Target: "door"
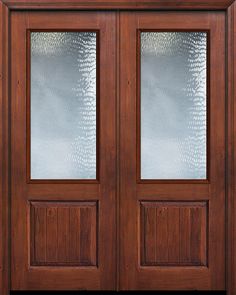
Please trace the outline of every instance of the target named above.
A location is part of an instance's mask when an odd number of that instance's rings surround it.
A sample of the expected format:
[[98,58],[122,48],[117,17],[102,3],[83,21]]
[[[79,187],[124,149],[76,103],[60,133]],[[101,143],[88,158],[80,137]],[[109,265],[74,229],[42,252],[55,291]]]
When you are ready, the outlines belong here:
[[115,14],[111,12],[57,12],[12,12],[11,19],[11,173],[11,207],[12,253],[11,286],[12,290],[53,290],[114,289],[116,285],[116,145],[115,100],[116,96],[115,61]]
[[[178,290],[225,290],[225,70],[225,16],[223,12],[210,12],[138,11],[108,12],[98,11],[40,11],[12,11],[11,16],[11,238],[11,290]],[[115,99],[119,93],[119,104]]]
[[225,18],[223,12],[153,12],[121,12],[120,44],[120,99],[121,103],[120,114],[120,213],[120,289],[170,290],[198,289],[225,290],[225,122]]

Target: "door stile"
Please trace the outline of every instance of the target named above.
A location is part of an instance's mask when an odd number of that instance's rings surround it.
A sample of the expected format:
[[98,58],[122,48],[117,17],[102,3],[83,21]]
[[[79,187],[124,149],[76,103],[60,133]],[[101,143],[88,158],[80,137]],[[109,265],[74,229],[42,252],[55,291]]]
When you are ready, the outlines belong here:
[[10,159],[10,148],[9,139],[10,135],[9,114],[9,108],[10,102],[9,89],[10,81],[9,77],[10,57],[9,53],[10,47],[10,39],[9,35],[10,29],[10,9],[0,0],[0,55],[1,59],[0,66],[0,111],[1,115],[0,134],[0,161],[1,165],[0,182],[1,191],[0,196],[0,243],[0,293],[3,295],[8,295],[10,288],[10,279],[11,275],[10,270],[10,211],[9,205],[10,201],[9,199],[10,189],[9,182],[10,184],[10,169],[9,165]]

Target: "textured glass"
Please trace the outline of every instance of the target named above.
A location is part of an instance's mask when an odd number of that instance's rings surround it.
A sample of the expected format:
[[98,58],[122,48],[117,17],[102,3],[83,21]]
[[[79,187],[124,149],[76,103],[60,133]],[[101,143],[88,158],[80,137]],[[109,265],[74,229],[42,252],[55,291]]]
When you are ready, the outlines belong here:
[[207,53],[207,33],[201,32],[142,32],[141,35],[141,179],[206,179],[206,174],[206,75]]
[[31,32],[31,179],[96,179],[96,41],[96,32]]

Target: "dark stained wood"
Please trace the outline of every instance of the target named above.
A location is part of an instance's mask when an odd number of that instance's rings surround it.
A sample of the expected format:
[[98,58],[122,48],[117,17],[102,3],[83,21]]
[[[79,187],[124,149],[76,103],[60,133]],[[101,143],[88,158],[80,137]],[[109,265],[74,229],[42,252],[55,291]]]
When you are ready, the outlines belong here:
[[[225,72],[225,35],[225,14],[221,12],[153,12],[121,12],[121,33],[120,40],[126,40],[121,43],[120,72],[120,94],[121,98],[120,145],[120,288],[124,290],[161,290],[198,289],[221,290],[225,288],[225,192],[225,99],[225,84],[224,75],[219,74]],[[148,182],[137,182],[137,168],[136,145],[138,141],[138,137],[136,120],[137,116],[137,60],[134,52],[137,42],[137,33],[138,29],[143,30],[202,30],[210,32],[210,49],[209,76],[210,94],[208,106],[210,110],[209,123],[210,146],[209,151],[209,180],[204,182],[188,181]],[[162,219],[157,217],[159,210],[153,204],[172,201],[176,206],[166,206],[167,213],[163,214]],[[152,208],[140,213],[140,202],[152,204]],[[144,237],[141,229],[145,229],[146,235],[145,248],[139,240]],[[190,207],[195,201],[206,205],[201,207]],[[182,210],[181,205],[185,202],[189,202],[190,208]],[[158,242],[158,224],[163,235]],[[189,267],[180,264],[191,263],[196,265]],[[187,228],[182,231],[179,224]],[[140,265],[140,251],[141,253],[141,261],[145,265]],[[172,250],[166,254],[166,248]],[[142,257],[142,248],[145,249]]]
[[[123,99],[120,99],[120,210],[119,214],[120,230],[120,283],[119,288],[122,290],[137,289],[136,282],[138,263],[139,250],[137,246],[137,242],[140,236],[138,228],[137,217],[137,205],[135,181],[136,181],[136,171],[134,166],[136,162],[136,155],[135,151],[136,141],[136,113],[135,94],[136,59],[136,55],[134,52],[134,48],[136,48],[136,25],[134,15],[124,11],[120,16],[120,40],[122,40],[120,47],[120,97]],[[128,223],[125,216],[129,216],[129,221]]]
[[187,0],[189,1],[181,0],[127,0],[91,0],[87,1],[81,0],[73,0],[68,1],[64,0],[59,0],[55,1],[49,0],[2,0],[9,8],[14,9],[54,9],[136,9],[173,9],[177,10],[190,9],[203,9],[207,10],[211,9],[215,10],[219,9],[225,9],[229,7],[234,0]]
[[64,183],[60,184],[60,190],[58,190],[58,184],[53,183],[53,184],[48,185],[42,184],[32,184],[32,183],[27,186],[27,192],[30,196],[31,200],[47,200],[47,199],[50,194],[50,199],[53,200],[63,200],[63,199],[66,194],[70,194],[70,199],[73,200],[71,201],[80,199],[85,200],[92,200],[96,199],[100,200],[101,196],[99,194],[99,185],[95,184],[80,184],[76,183],[72,185],[70,184],[66,184]]
[[[182,266],[184,267],[179,266],[179,267],[144,267],[140,268],[138,275],[139,284],[138,286],[139,290],[144,290],[147,286],[147,281],[149,281],[148,286],[148,290],[153,290],[153,291],[157,290],[157,285],[159,290],[177,290],[174,286],[178,286],[178,290],[202,290],[202,291],[211,289],[210,283],[208,279],[210,272],[208,268],[204,266]],[[156,276],[156,272],[157,268],[158,268],[158,276]],[[151,276],[152,280],[149,280]],[[166,279],[168,276],[168,280]]]
[[204,202],[160,202],[141,202],[141,238],[141,265],[146,266],[168,266],[207,265],[207,243],[206,245],[208,224],[207,218],[207,204]]
[[[105,0],[73,1],[60,0],[54,1],[43,0],[39,1],[16,0],[0,1],[0,50],[1,54],[0,71],[0,100],[1,118],[0,131],[1,137],[0,144],[1,172],[0,183],[1,187],[0,202],[0,236],[5,238],[0,241],[0,294],[5,295],[9,294],[9,288],[10,274],[8,264],[10,249],[8,241],[8,234],[9,226],[8,221],[9,211],[8,207],[9,197],[8,183],[9,179],[9,166],[8,161],[10,152],[10,147],[8,143],[9,130],[8,121],[8,67],[9,63],[8,54],[8,38],[9,10],[14,9],[23,10],[27,8],[32,10],[49,9],[63,10],[68,9],[97,9],[101,10],[108,9],[161,9],[166,10],[170,9],[179,10],[187,9],[192,10],[198,9],[209,10],[226,9],[233,1],[158,1],[128,1],[124,0],[114,1]],[[236,5],[234,4],[227,10],[228,38],[227,42],[228,48],[228,67],[227,71],[228,85],[227,120],[228,124],[227,135],[227,193],[228,197],[227,204],[227,278],[226,276],[228,294],[233,295],[236,289],[236,257],[235,253],[236,243],[235,226],[236,222],[235,205],[235,177],[234,173],[236,162],[234,155],[235,141],[235,122],[234,118],[236,113],[234,101],[236,93],[234,88],[236,61],[235,53],[236,43],[235,21],[236,17]],[[197,288],[207,289],[212,288],[208,279],[210,274],[208,269],[199,267],[179,267],[173,270],[161,270],[156,278],[156,267],[149,267],[149,273],[144,269],[140,269],[140,286],[144,288],[150,276],[156,279],[149,281],[149,289],[156,289],[156,284],[162,289],[172,289],[166,279],[166,275],[174,285],[178,285],[180,289],[188,289]],[[179,185],[170,183],[156,188],[151,183],[144,186],[137,186],[138,200],[156,201],[158,197],[166,201],[173,201],[175,190],[178,200],[189,201],[193,195],[194,200],[210,200],[211,188],[206,184],[199,184],[194,191],[192,186],[184,184]],[[47,201],[48,196],[55,201],[63,201],[64,194],[68,189],[70,196],[70,201],[83,200],[93,200],[101,198],[100,186],[96,184],[90,187],[90,184],[72,187],[66,184],[60,185],[60,191],[57,191],[57,184],[45,187],[41,184],[28,185],[26,194],[31,196],[31,200]],[[48,285],[53,284],[55,280],[50,276],[45,278],[45,273],[49,268],[42,265],[39,270],[30,267],[32,278],[28,283],[28,287],[34,290],[36,282],[40,283],[39,289],[48,289]],[[88,268],[74,279],[78,281],[78,288],[82,289],[89,285],[93,288],[102,289],[98,275],[94,275],[94,269]],[[74,277],[71,268],[66,274],[54,269],[57,282],[57,289],[65,289],[65,281],[69,281]],[[139,224],[133,226],[130,222],[126,228],[121,228],[120,232],[125,238],[121,238],[121,242],[130,241],[137,236],[132,232],[136,230],[140,233]],[[135,205],[135,200],[128,200],[129,194],[134,192],[132,187],[126,191],[121,188],[122,205],[127,197],[127,205]],[[124,213],[119,213],[119,203],[117,199],[117,221],[128,212],[132,220],[136,213],[127,208]],[[130,270],[129,263],[133,263],[131,257],[123,257],[121,248],[120,264]],[[127,97],[120,105],[130,104],[129,97],[133,92],[129,89],[127,94],[121,90],[122,98]],[[189,214],[188,210],[182,212],[182,223],[188,228]],[[121,178],[122,184],[130,182],[124,178],[133,176],[132,169],[128,169]],[[132,73],[122,62],[120,76],[127,71],[129,78]],[[189,251],[189,245],[182,243],[180,249],[186,256]],[[133,283],[123,277],[121,271],[121,282],[125,282],[126,286],[131,286],[135,287]],[[132,159],[127,163],[121,162],[122,171],[132,163]],[[123,42],[117,36],[117,51]],[[131,269],[129,277],[135,278],[135,271]],[[166,240],[165,234],[167,230],[163,229],[162,239]],[[117,66],[117,82],[119,86],[119,71]],[[121,113],[121,121],[128,116]],[[162,225],[165,219],[168,215],[163,215]],[[127,147],[123,141],[120,147]],[[118,157],[116,161],[118,167],[120,162]],[[130,234],[126,234],[126,229],[130,229]],[[133,59],[128,51],[126,55]],[[117,54],[117,65],[119,65],[119,58]],[[120,24],[118,16],[116,25]],[[164,243],[158,241],[160,247]],[[120,286],[117,273],[118,288]],[[186,230],[186,240],[189,238]],[[116,262],[119,271],[119,261]],[[186,194],[181,193],[186,189]],[[119,34],[119,28],[115,33]],[[119,98],[119,94],[117,90],[117,98]],[[168,185],[170,191],[166,191]],[[11,268],[15,271],[15,265]],[[63,218],[67,219],[66,213]],[[128,79],[127,84],[132,80]],[[119,122],[119,115],[116,120]],[[125,24],[129,23],[126,19]],[[118,106],[120,101],[117,99]],[[58,211],[65,209],[59,208]],[[78,199],[76,194],[78,190]],[[125,158],[121,156],[121,160]],[[63,247],[63,251],[67,249]]]
[[30,265],[35,266],[43,265],[54,266],[58,265],[63,266],[97,266],[97,260],[97,203],[93,201],[88,202],[31,202],[31,220],[30,222],[32,230],[30,239],[31,243],[31,260]]
[[120,248],[120,235],[119,237],[120,231],[119,232],[120,225],[119,221],[120,201],[120,197],[119,199],[120,193],[120,86],[120,32],[120,13],[119,10],[116,14],[116,88],[117,92],[116,99],[116,135],[117,149],[116,170],[117,179],[116,194],[116,209],[117,207],[116,214],[116,236],[117,242],[116,247],[117,245],[116,266],[116,290],[119,290],[120,278],[120,258],[119,260],[120,254],[119,250]]
[[[11,33],[12,43],[11,51],[12,55],[12,82],[11,86],[12,96],[11,120],[12,128],[11,140],[12,146],[12,208],[12,272],[11,289],[16,290],[79,290],[88,289],[92,290],[115,289],[116,285],[116,116],[116,70],[115,66],[116,58],[115,29],[116,17],[114,12],[107,12],[12,12],[12,29]],[[100,38],[100,90],[101,98],[98,102],[100,127],[99,134],[100,146],[98,157],[101,164],[99,168],[99,180],[95,183],[88,182],[54,183],[27,183],[26,168],[26,135],[30,134],[26,127],[26,68],[27,64],[26,55],[26,33],[28,29],[57,30],[99,30]],[[31,252],[29,247],[30,243],[29,238],[31,238]]]
[[47,214],[46,209],[45,207],[38,208],[34,208],[34,206],[31,206],[31,212],[30,210],[31,218],[30,222],[32,223],[31,230],[30,244],[31,248],[31,260],[30,264],[34,264],[36,260],[38,264],[44,263],[46,260],[46,245],[47,247],[46,238],[46,232],[47,226],[46,222],[47,218],[46,219]]
[[156,198],[158,196],[162,198],[164,200],[173,200],[177,197],[182,200],[191,200],[192,196],[196,200],[201,200],[205,199],[205,200],[209,199],[209,185],[200,183],[197,185],[193,183],[178,184],[176,183],[167,183],[163,182],[159,185],[153,184],[155,183],[149,184],[145,183],[145,185],[143,184],[137,184],[137,194],[140,199],[145,200],[152,200]]
[[64,206],[65,207],[59,207],[57,208],[58,214],[58,223],[57,221],[58,229],[58,233],[57,237],[58,241],[58,250],[57,248],[58,255],[57,257],[58,263],[64,263],[65,261],[69,261],[70,253],[70,249],[69,238],[71,237],[70,228],[70,210]]
[[5,295],[9,294],[10,282],[10,270],[9,257],[10,253],[9,220],[10,213],[9,204],[9,156],[10,152],[9,147],[9,126],[8,122],[9,108],[9,81],[8,77],[9,69],[9,53],[8,55],[9,47],[9,9],[0,1],[0,73],[0,111],[1,115],[0,132],[0,164],[1,168],[0,173],[0,189],[1,187],[0,196],[0,243],[0,294]]
[[227,80],[228,97],[227,110],[227,121],[228,125],[227,132],[227,193],[228,197],[227,202],[227,246],[226,251],[227,273],[226,281],[228,294],[233,295],[236,291],[236,221],[236,206],[235,199],[236,193],[235,189],[236,178],[235,180],[236,163],[235,152],[236,142],[236,138],[235,134],[236,130],[236,102],[236,90],[235,86],[236,76],[236,2],[228,9],[227,17],[228,35],[228,40],[227,44],[228,50],[227,54],[228,59]]

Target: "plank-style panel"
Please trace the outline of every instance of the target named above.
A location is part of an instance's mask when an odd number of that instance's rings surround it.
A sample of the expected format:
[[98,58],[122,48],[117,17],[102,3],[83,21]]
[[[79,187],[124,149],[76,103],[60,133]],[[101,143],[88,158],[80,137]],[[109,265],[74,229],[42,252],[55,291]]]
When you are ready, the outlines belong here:
[[34,251],[35,258],[33,259],[39,263],[43,263],[46,259],[46,234],[47,224],[46,222],[47,218],[46,216],[47,212],[46,208],[37,208],[37,210],[32,210],[31,214],[31,218],[34,222],[34,226],[32,227],[31,236],[34,240],[33,241],[34,245],[33,246],[33,250],[35,250],[35,245],[37,245],[37,251]]
[[63,263],[64,259],[66,261],[68,261],[70,257],[69,252],[70,254],[70,248],[68,236],[67,232],[68,233],[70,229],[70,223],[69,225],[70,217],[70,210],[68,210],[68,208],[63,207],[59,207],[57,208],[58,214],[58,216],[61,216],[61,218],[58,218],[58,228],[60,229],[57,233],[58,245],[60,245],[57,250],[58,254],[57,258],[59,263]]
[[96,266],[97,262],[97,202],[91,202],[31,202],[31,265],[36,266],[41,266],[45,265],[52,266],[61,265],[92,266]]
[[55,1],[49,0],[9,0],[4,0],[2,1],[12,9],[72,9],[132,9],[197,9],[226,9],[234,0],[194,0],[190,1],[178,0],[128,0],[130,1],[122,0],[91,0],[87,1],[81,0],[68,1],[64,0],[59,0]]
[[146,266],[171,266],[181,266],[186,265],[199,266],[203,266],[207,265],[207,230],[208,226],[207,213],[207,202],[176,202],[141,202],[141,265]]

